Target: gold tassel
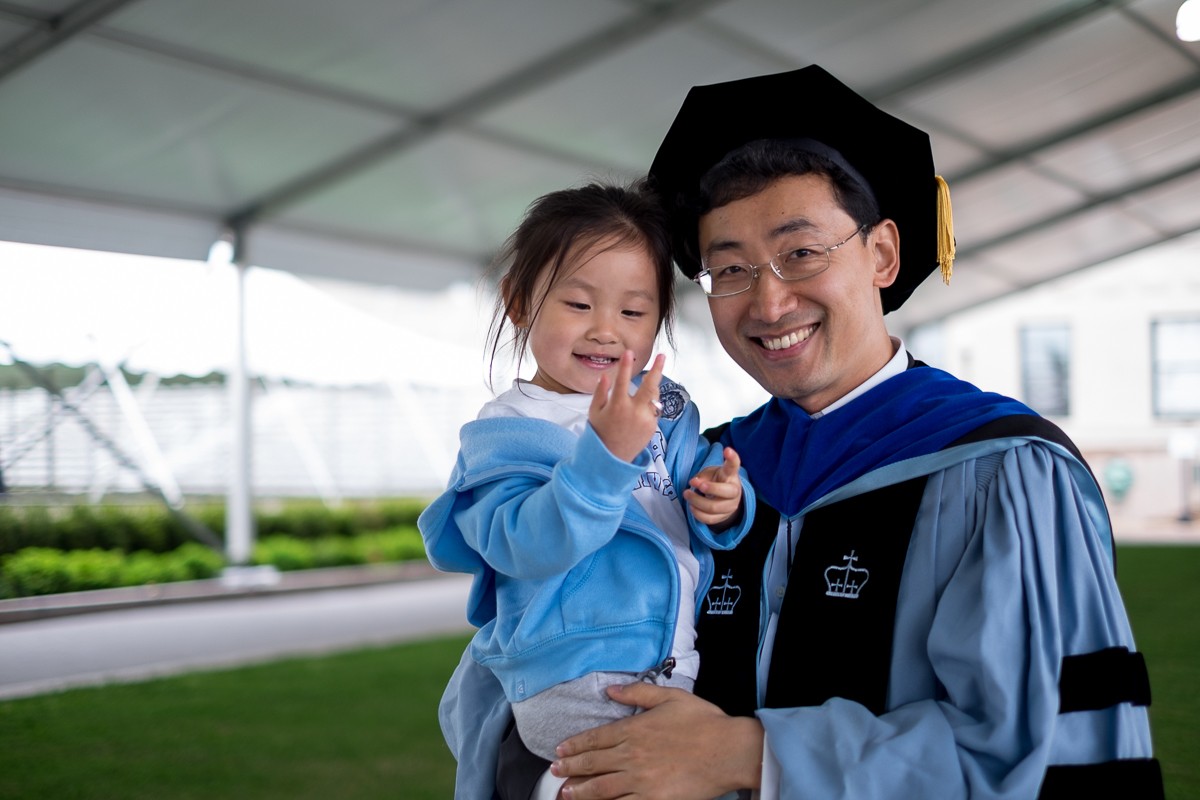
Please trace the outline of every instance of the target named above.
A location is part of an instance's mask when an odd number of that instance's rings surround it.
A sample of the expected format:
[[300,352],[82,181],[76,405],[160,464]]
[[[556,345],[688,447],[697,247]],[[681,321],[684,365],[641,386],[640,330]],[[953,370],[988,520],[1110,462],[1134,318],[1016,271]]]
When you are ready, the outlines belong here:
[[941,270],[942,278],[945,284],[949,285],[953,269],[956,245],[953,228],[953,218],[948,184],[941,175],[936,175],[935,179],[937,186],[937,260]]

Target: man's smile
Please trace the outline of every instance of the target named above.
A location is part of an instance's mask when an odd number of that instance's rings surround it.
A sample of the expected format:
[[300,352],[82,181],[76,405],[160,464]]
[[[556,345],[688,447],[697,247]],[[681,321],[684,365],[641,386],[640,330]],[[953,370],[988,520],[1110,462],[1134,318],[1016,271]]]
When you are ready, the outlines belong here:
[[796,345],[808,339],[819,327],[819,322],[779,336],[769,337],[755,337],[765,349],[772,351],[785,349]]

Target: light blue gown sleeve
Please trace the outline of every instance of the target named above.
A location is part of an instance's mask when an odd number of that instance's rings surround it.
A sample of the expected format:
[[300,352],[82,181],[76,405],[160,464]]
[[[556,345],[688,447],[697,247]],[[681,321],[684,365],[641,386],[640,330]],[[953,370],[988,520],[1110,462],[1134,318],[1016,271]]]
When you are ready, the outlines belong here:
[[[928,480],[901,583],[886,713],[877,717],[857,703],[836,698],[819,707],[759,710],[769,746],[781,765],[780,798],[1022,798],[1035,798],[1048,765],[1151,757],[1147,709],[1123,704],[1108,709],[1059,714],[1058,679],[1062,657],[1118,646],[1135,647],[1111,567],[1111,531],[1098,489],[1081,464],[1048,444],[1027,444],[933,474]],[[813,658],[823,657],[821,645],[813,642]]]

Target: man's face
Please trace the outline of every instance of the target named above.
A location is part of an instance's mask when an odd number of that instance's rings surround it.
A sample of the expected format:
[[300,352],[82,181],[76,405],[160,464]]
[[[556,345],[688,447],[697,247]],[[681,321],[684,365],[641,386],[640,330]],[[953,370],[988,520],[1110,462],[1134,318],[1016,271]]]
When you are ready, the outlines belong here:
[[[892,284],[899,270],[898,231],[889,219],[872,228],[866,240],[857,235],[829,254],[830,268],[812,278],[782,282],[765,266],[750,290],[737,295],[709,298],[710,310],[719,340],[732,358],[773,396],[794,401],[811,414],[839,399],[879,370],[892,355],[893,349],[883,321],[879,289]],[[809,244],[834,245],[856,229],[857,223],[837,204],[829,178],[818,174],[780,178],[759,193],[710,211],[699,220],[699,244],[702,257],[709,266],[738,262],[764,265],[778,253]]]

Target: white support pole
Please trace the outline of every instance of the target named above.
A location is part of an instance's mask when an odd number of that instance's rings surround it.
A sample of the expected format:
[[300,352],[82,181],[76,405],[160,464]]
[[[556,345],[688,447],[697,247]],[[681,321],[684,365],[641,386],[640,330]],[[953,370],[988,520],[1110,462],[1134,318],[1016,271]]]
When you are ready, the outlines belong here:
[[237,232],[227,231],[211,247],[208,259],[210,267],[221,269],[233,268],[234,274],[235,332],[234,352],[227,378],[227,388],[230,407],[231,445],[231,460],[227,491],[225,545],[229,567],[238,568],[249,563],[253,546],[253,521],[251,509],[251,412],[246,360],[245,266],[242,262],[240,237]]
[[242,566],[249,562],[253,546],[253,521],[251,507],[251,402],[246,364],[245,279],[246,266],[236,261],[232,264],[236,273],[236,339],[234,359],[229,377],[229,386],[233,443],[229,491],[226,514],[226,550],[230,566]]

